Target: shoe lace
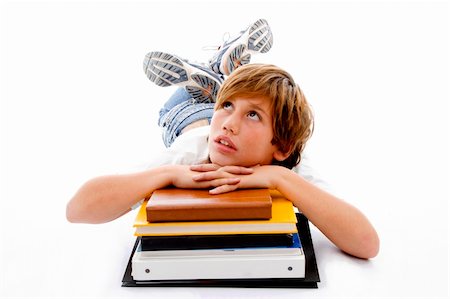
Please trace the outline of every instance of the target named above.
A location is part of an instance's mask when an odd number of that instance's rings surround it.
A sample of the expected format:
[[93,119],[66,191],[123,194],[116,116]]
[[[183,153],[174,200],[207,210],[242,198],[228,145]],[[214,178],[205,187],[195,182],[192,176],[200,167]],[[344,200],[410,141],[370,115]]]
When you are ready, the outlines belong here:
[[223,35],[222,40],[222,44],[219,46],[204,46],[203,45],[202,50],[207,51],[216,51],[222,48],[224,44],[225,44],[229,41],[231,36],[229,32],[225,32]]

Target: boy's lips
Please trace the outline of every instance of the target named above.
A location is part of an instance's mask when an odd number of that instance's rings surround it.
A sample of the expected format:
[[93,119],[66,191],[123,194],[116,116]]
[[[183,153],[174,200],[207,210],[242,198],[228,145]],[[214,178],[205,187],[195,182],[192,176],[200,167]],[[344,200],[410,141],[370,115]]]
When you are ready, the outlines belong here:
[[229,137],[222,135],[218,136],[214,139],[215,144],[216,142],[220,148],[223,148],[229,150],[236,151],[237,149],[235,145],[231,140]]

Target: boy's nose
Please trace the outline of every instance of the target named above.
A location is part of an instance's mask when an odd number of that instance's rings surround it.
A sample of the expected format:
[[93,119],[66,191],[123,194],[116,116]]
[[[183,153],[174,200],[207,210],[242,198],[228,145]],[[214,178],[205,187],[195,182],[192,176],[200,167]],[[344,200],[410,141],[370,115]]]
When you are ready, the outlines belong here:
[[236,116],[231,115],[224,121],[223,125],[223,129],[230,132],[235,135],[239,133],[239,121]]

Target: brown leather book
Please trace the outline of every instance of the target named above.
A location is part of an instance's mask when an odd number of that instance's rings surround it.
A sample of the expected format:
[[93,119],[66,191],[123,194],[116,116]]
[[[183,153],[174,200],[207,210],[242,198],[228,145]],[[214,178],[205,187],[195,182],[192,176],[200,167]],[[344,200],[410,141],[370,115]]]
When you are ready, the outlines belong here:
[[229,220],[271,219],[272,214],[272,201],[269,189],[244,189],[216,195],[209,194],[208,190],[168,188],[154,191],[148,201],[146,208],[148,222],[200,221]]

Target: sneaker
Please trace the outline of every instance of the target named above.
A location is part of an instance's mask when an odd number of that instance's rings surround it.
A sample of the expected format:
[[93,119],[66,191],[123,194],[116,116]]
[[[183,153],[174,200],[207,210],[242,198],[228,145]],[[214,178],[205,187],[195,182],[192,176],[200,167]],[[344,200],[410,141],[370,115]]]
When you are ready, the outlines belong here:
[[237,68],[242,65],[248,64],[250,62],[251,54],[262,53],[266,53],[271,49],[273,42],[273,37],[272,32],[266,20],[262,19],[259,19],[251,25],[245,30],[240,33],[240,35],[230,41],[225,42],[218,50],[214,56],[209,60],[209,67],[215,72],[222,75],[229,75]]
[[189,94],[198,102],[215,102],[218,91],[223,81],[221,77],[206,67],[199,65],[193,64],[174,55],[161,52],[150,52],[145,57],[143,65],[144,71],[149,79],[157,85],[165,87],[166,86],[175,85],[184,87]]

